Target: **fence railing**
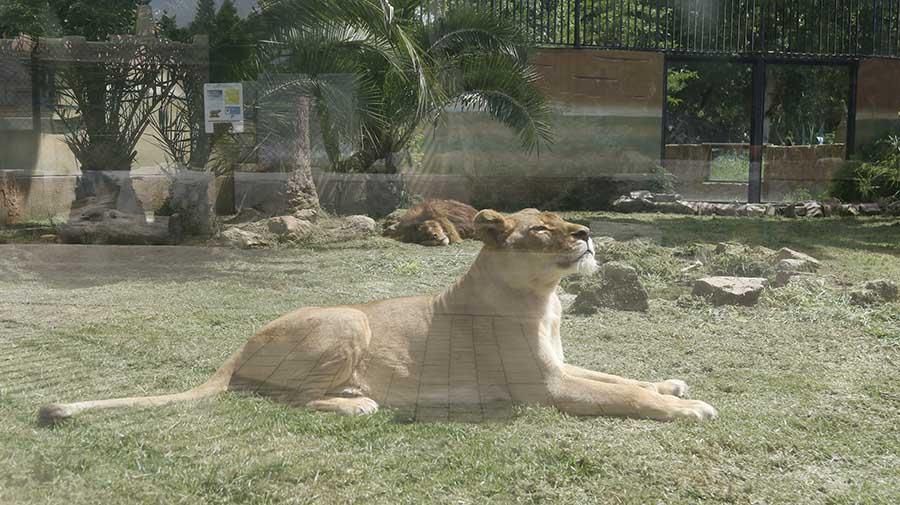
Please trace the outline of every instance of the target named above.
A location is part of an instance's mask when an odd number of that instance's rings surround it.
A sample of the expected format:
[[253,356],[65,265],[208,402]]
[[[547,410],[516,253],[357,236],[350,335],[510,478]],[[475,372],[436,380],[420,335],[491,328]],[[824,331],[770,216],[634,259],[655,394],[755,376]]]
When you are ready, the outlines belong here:
[[790,57],[820,57],[877,56],[900,57],[900,0],[433,0],[430,8],[437,11],[465,5],[513,20],[524,27],[534,44],[638,50],[659,50],[676,53],[699,54],[766,54]]

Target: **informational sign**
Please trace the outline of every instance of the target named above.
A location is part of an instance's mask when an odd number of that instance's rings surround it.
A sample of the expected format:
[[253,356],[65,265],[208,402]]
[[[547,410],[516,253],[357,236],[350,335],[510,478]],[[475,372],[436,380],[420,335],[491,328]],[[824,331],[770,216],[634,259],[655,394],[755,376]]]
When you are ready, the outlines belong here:
[[241,83],[206,83],[204,87],[205,133],[213,133],[215,123],[230,123],[234,132],[239,133],[244,131],[243,91]]

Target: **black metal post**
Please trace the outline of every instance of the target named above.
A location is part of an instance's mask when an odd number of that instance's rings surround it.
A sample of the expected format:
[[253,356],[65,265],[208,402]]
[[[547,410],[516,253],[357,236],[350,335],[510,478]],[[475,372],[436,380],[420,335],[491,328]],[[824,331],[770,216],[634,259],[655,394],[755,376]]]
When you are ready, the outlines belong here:
[[849,73],[849,93],[847,101],[848,107],[848,112],[846,133],[845,146],[845,158],[848,159],[855,153],[856,130],[857,94],[859,70],[859,60],[855,60],[848,65]]
[[581,28],[580,24],[581,20],[581,0],[574,0],[574,17],[573,21],[574,25],[574,48],[581,48]]
[[667,100],[668,94],[668,86],[669,58],[663,53],[662,93],[661,114],[660,164],[661,166],[665,167],[665,161],[667,138],[668,102]]
[[761,203],[763,157],[766,86],[766,62],[763,57],[754,58],[752,73],[752,103],[749,176],[748,183],[748,203]]
[[42,131],[42,105],[43,83],[42,81],[44,77],[42,68],[36,55],[33,49],[30,57],[31,89],[32,101],[31,105],[32,113],[32,129],[35,134],[40,134]]

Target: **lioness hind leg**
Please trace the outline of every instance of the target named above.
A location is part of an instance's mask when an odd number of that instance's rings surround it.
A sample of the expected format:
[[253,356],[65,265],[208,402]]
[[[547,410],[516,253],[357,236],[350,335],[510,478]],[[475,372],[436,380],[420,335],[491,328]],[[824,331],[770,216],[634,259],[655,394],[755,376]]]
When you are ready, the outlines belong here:
[[309,408],[319,411],[334,412],[343,415],[354,416],[374,414],[378,409],[378,404],[370,398],[361,396],[352,398],[338,397],[334,397],[311,401],[305,405]]

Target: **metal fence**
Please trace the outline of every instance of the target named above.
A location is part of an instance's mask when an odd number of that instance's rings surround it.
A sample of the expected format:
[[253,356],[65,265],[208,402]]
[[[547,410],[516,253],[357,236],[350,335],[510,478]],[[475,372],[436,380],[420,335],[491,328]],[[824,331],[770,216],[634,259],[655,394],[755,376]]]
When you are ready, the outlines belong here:
[[433,12],[464,5],[510,19],[524,28],[534,43],[544,45],[639,50],[656,50],[674,53],[706,55],[755,55],[764,54],[789,57],[840,57],[873,56],[900,57],[900,0],[437,0],[432,2]]

